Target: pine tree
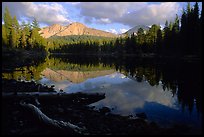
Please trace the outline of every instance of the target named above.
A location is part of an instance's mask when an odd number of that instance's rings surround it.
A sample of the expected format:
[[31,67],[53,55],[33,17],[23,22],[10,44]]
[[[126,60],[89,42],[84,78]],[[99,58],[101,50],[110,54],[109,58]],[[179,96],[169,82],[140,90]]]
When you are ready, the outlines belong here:
[[151,37],[152,45],[155,45],[156,43],[157,36],[157,32],[160,27],[161,26],[159,26],[155,24],[153,24],[150,29],[149,32]]
[[165,24],[165,26],[163,30],[164,32],[164,49],[163,47],[165,53],[166,52],[167,52],[169,48],[170,44],[170,36],[169,38],[170,34],[170,30],[168,21],[166,21]]
[[17,47],[17,33],[15,29],[13,28],[11,28],[11,34],[9,38],[9,41],[10,47],[14,47],[13,48]]
[[13,31],[13,35],[15,34],[15,36],[16,34],[15,39],[14,38],[14,36],[11,37],[13,37],[13,40],[16,40],[12,43],[15,43],[15,46],[13,47],[19,47],[20,43],[20,35],[21,31],[20,30],[20,26],[17,20],[16,16],[13,17],[12,25],[12,29],[15,29]]
[[187,6],[187,14],[189,15],[191,11],[190,1],[189,3],[188,1]]
[[169,30],[172,31],[173,27],[173,24],[170,20],[169,26]]
[[132,51],[130,52],[134,54],[137,50],[136,47],[137,49],[136,39],[136,35],[135,37],[134,32],[131,36],[130,42],[131,48],[130,50]]
[[162,49],[161,45],[162,47],[162,32],[160,28],[157,30],[157,36],[156,43],[157,53],[161,53]]
[[6,40],[5,40],[5,44],[10,45],[12,44],[9,43],[10,39],[12,24],[12,18],[9,11],[8,7],[6,6],[4,14],[4,23],[6,35],[5,39],[6,38],[8,39]]
[[143,45],[145,40],[145,34],[143,28],[139,28],[137,34],[137,41],[138,45]]
[[29,38],[29,44],[32,49],[37,46],[37,37],[38,31],[35,29],[34,28],[31,32],[31,34]]
[[35,50],[44,49],[46,48],[44,47],[46,44],[47,43],[45,39],[41,36],[40,35],[38,31],[39,31],[39,27],[38,23],[36,19],[34,19],[32,23],[32,31],[31,29],[30,37],[28,39],[29,47],[32,49],[37,49]]
[[25,48],[27,44],[26,35],[26,34],[25,30],[22,30],[20,42],[20,46],[23,48]]
[[39,25],[39,24],[36,18],[34,18],[34,19],[31,26],[32,26],[32,29],[37,29],[39,31],[40,30]]
[[8,39],[6,33],[7,33],[6,30],[4,23],[2,26],[2,46],[7,46],[8,44]]
[[176,16],[173,26],[173,31],[177,34],[179,31],[179,19],[177,13]]
[[16,17],[15,15],[12,20],[12,28],[13,26],[15,30],[16,28],[16,31],[19,31],[20,30],[20,26]]
[[185,33],[187,22],[187,16],[185,11],[184,8],[182,12],[184,13],[182,13],[181,22],[181,35],[183,36]]
[[171,35],[172,33],[171,38],[171,52],[178,53],[179,51],[179,45],[180,47],[178,40],[179,42],[179,29],[180,31],[179,26],[179,19],[177,14],[176,13],[176,17],[173,24],[172,32]]
[[193,11],[194,19],[196,23],[197,24],[199,20],[199,11],[198,2],[196,2],[194,6],[194,7]]

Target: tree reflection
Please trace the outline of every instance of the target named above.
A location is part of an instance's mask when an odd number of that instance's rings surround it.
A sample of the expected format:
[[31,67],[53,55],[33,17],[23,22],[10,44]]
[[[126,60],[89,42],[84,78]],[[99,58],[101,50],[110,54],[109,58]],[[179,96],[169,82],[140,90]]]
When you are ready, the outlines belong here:
[[173,96],[177,95],[179,103],[182,105],[183,109],[187,108],[191,113],[195,102],[198,113],[203,111],[201,106],[202,102],[201,95],[202,87],[201,83],[202,81],[201,77],[202,71],[202,67],[200,62],[185,62],[180,60],[170,59],[168,60],[144,58],[125,57],[121,56],[115,57],[107,56],[103,57],[99,56],[81,56],[65,55],[61,60],[68,63],[73,63],[82,66],[86,64],[87,67],[94,66],[96,67],[103,63],[103,67],[111,67],[131,78],[139,82],[146,81],[152,86],[158,86],[160,82],[163,87],[164,91],[171,91]]
[[54,70],[84,71],[89,71],[109,69],[114,69],[133,79],[138,82],[146,81],[152,86],[157,86],[161,83],[163,87],[164,92],[171,91],[173,96],[177,96],[180,104],[182,105],[183,109],[188,109],[191,113],[195,104],[198,112],[202,112],[202,98],[201,94],[202,88],[201,81],[202,83],[202,67],[200,62],[186,62],[173,59],[174,60],[168,60],[144,58],[126,57],[120,56],[116,57],[108,56],[86,56],[74,55],[59,56],[53,55],[46,58],[45,61],[34,65],[17,68],[16,69],[23,71],[15,71],[11,73],[2,73],[3,77],[9,79],[15,79],[17,80],[23,77],[27,80],[33,79],[37,81],[41,78],[41,72],[46,68],[50,68]]

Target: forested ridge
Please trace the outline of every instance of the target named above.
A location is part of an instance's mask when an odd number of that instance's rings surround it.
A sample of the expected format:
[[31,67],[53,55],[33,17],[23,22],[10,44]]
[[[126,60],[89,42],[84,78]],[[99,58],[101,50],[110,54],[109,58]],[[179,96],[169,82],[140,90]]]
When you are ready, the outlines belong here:
[[82,35],[80,36],[75,35],[59,37],[60,36],[54,36],[47,39],[43,38],[38,32],[40,30],[38,22],[35,18],[32,23],[27,23],[23,22],[20,26],[15,16],[12,18],[7,7],[5,11],[3,18],[4,20],[4,24],[2,24],[2,39],[3,51],[7,51],[13,49],[17,49],[31,51],[40,51],[54,53],[63,53],[86,54],[103,54],[122,55],[126,54],[141,55],[144,53],[153,53],[154,55],[165,56],[179,56],[192,55],[201,56],[202,48],[202,25],[203,11],[200,15],[200,10],[197,1],[192,8],[189,1],[184,9],[183,7],[182,16],[180,17],[176,16],[175,20],[172,22],[166,21],[163,29],[162,30],[159,24],[153,24],[148,31],[144,31],[141,27],[136,34],[134,33],[130,36],[126,35],[125,37],[118,36],[117,38],[112,38],[93,36]]

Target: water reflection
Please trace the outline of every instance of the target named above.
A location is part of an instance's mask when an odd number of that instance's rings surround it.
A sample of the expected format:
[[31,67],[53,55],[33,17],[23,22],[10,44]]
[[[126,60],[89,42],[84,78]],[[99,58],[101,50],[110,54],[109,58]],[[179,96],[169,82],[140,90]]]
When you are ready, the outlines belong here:
[[[163,126],[167,126],[180,123],[201,127],[201,115],[198,115],[195,108],[192,109],[191,114],[187,112],[183,112],[181,107],[176,96],[173,96],[172,92],[169,90],[164,91],[161,81],[159,85],[151,86],[148,81],[142,80],[142,82],[138,82],[118,72],[111,73],[112,74],[89,79],[83,82],[79,83],[72,83],[68,81],[64,81],[64,86],[61,82],[57,84],[58,88],[63,88],[64,92],[74,93],[75,92],[84,92],[91,93],[100,92],[106,94],[106,98],[90,105],[90,106],[94,106],[99,109],[106,106],[112,109],[111,113],[113,113],[127,116],[128,115],[136,116],[137,113],[145,112],[149,120],[155,121]],[[49,84],[48,80],[45,84]]]
[[76,71],[60,70],[54,70],[47,68],[41,72],[42,75],[49,79],[53,81],[58,82],[66,80],[70,81],[74,83],[79,83],[84,81],[89,78],[92,78],[113,73],[114,71],[113,69],[109,70],[103,70],[87,71]]
[[3,73],[2,77],[10,79],[22,79],[23,77],[27,80],[33,79],[37,82],[50,85],[54,84],[57,90],[63,89],[66,92],[106,92],[106,98],[93,104],[99,108],[103,106],[107,106],[113,108],[112,112],[124,115],[134,115],[138,112],[143,112],[147,113],[148,119],[155,120],[161,123],[172,123],[181,121],[185,123],[193,123],[197,125],[200,125],[202,109],[202,98],[201,94],[202,88],[202,81],[201,77],[202,73],[202,67],[200,62],[185,62],[177,60],[138,59],[131,57],[110,57],[76,56],[66,56],[61,58],[57,57],[52,57],[46,58],[45,62],[34,66],[17,68],[23,71],[15,71],[11,73]]

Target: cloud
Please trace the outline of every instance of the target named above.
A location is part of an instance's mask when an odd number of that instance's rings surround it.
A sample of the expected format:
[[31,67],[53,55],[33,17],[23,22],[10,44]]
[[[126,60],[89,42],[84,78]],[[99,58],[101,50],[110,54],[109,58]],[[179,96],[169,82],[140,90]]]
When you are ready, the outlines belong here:
[[179,7],[177,3],[169,2],[164,2],[166,3],[156,4],[148,5],[148,6],[138,11],[129,13],[130,14],[124,14],[123,17],[120,18],[116,21],[122,22],[124,25],[135,26],[135,24],[140,25],[145,25],[160,24],[164,24],[166,20],[174,20],[176,14],[177,14]]
[[136,25],[148,25],[157,24],[161,23],[161,24],[165,23],[166,20],[173,20],[175,16],[179,9],[179,4],[175,2],[166,2],[154,4],[149,4],[145,2],[93,2],[87,3],[80,2],[82,3],[77,4],[77,6],[80,10],[80,14],[84,17],[85,21],[91,23],[100,23],[104,24],[117,23],[121,23],[128,26],[133,27]]
[[[178,3],[174,2],[168,2],[158,3],[154,4],[145,2],[84,2],[66,2],[64,7],[63,3],[51,2],[41,2],[43,3],[38,2],[34,3],[35,2],[2,2],[2,16],[6,5],[8,6],[12,16],[16,15],[19,21],[27,19],[31,20],[35,17],[41,24],[51,25],[56,23],[63,25],[67,25],[72,22],[70,18],[77,20],[84,20],[82,21],[88,24],[93,24],[91,23],[106,25],[116,23],[122,24],[129,27],[133,27],[137,25],[145,25],[149,26],[153,24],[164,24],[166,20],[172,21],[175,17],[176,13],[178,13],[180,7]],[[67,9],[71,11],[73,12],[67,12]],[[118,32],[121,30],[117,30]],[[66,10],[65,8],[66,5]]]
[[49,25],[56,23],[66,25],[72,22],[67,18],[68,14],[66,10],[64,9],[62,5],[57,3],[53,2],[49,4],[47,3],[43,3],[39,4],[31,2],[3,2],[2,7],[2,15],[3,13],[5,8],[7,5],[12,16],[16,15],[19,20],[23,19],[24,18],[33,19],[34,17],[41,23],[43,23]]
[[110,29],[106,29],[105,31],[117,34],[121,34],[127,32],[128,30],[129,29],[124,29],[124,28],[117,30],[112,28]]
[[109,30],[105,30],[105,31],[117,34],[119,33],[114,29],[107,29]]
[[120,31],[119,29],[120,33],[124,33],[128,31],[128,29],[120,29]]
[[104,24],[108,23],[111,23],[111,21],[107,18],[102,18],[96,21],[100,23],[106,23]]
[[68,2],[68,4],[75,5],[79,4],[81,2],[70,2],[72,3]]
[[[89,22],[95,21],[99,22],[101,19],[101,23],[104,23],[104,19],[114,20],[121,17],[125,14],[127,10],[131,10],[130,11],[134,9],[134,7],[139,7],[136,9],[139,9],[143,7],[146,3],[142,2],[138,3],[134,3],[120,2],[86,2],[84,3],[82,2],[77,5],[77,6],[81,11],[80,10],[81,15],[85,16],[86,21]],[[111,23],[111,21],[107,21],[106,23]],[[87,21],[88,20],[90,21]]]

